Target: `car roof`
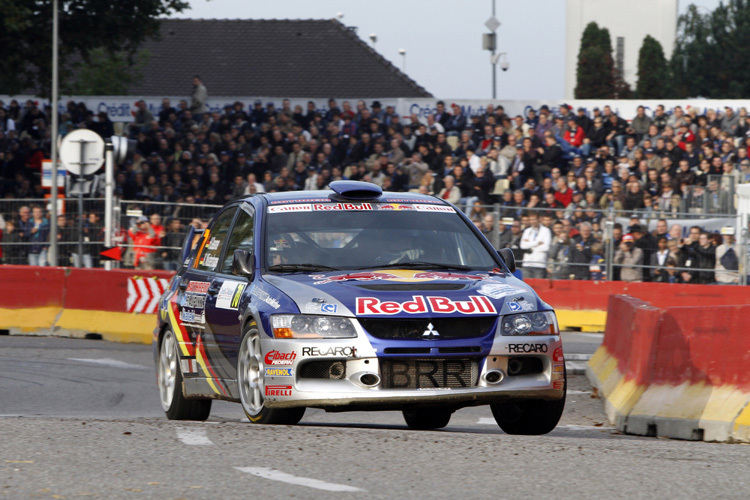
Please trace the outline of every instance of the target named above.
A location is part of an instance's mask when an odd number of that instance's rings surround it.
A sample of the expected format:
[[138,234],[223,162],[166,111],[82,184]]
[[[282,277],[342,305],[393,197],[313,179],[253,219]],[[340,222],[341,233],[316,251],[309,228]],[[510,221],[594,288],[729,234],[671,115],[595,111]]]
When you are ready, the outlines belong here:
[[[345,201],[355,203],[359,203],[371,201],[391,203],[391,202],[412,203],[423,203],[447,205],[445,201],[439,198],[432,196],[418,193],[404,192],[384,192],[381,196],[370,199],[351,199],[341,196],[330,190],[322,190],[318,191],[296,191],[259,194],[271,204],[296,203],[323,202],[338,202]],[[254,195],[250,195],[242,199],[249,199]]]

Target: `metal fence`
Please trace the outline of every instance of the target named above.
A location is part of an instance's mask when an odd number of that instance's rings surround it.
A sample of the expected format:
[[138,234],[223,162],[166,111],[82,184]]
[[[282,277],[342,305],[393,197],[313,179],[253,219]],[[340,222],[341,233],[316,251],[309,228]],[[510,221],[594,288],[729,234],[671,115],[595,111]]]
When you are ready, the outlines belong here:
[[[699,283],[746,284],[750,260],[748,256],[748,227],[739,227],[739,215],[722,214],[696,208],[687,211],[665,210],[649,207],[635,211],[593,209],[573,204],[564,208],[493,205],[467,206],[467,212],[496,248],[512,248],[522,270],[529,276],[541,275],[554,279],[642,280]],[[221,206],[213,205],[134,201],[119,201],[115,206],[113,243],[124,250],[123,259],[113,267],[176,270],[178,257],[188,225],[203,228]],[[1,258],[3,264],[46,265],[49,242],[49,220],[50,200],[30,199],[0,200]],[[104,248],[104,199],[84,198],[83,217],[79,216],[77,198],[58,199],[58,264],[63,266],[104,267],[99,254]],[[524,231],[529,228],[531,213],[538,215],[542,226],[549,229],[549,241],[544,251],[533,252],[521,244]],[[635,236],[634,247],[640,248],[643,255],[640,261],[627,255],[622,243],[622,236],[630,232],[634,224],[642,225],[648,234]],[[737,263],[733,267],[724,256],[726,245],[722,247],[722,228],[734,228],[736,244],[732,247]],[[667,236],[666,251],[659,252],[656,237],[664,232]],[[34,211],[47,218],[47,227],[41,222],[34,231]],[[145,218],[147,224],[137,224]]]
[[[129,201],[121,201],[114,206],[113,244],[123,248],[123,259],[118,263],[114,263],[114,267],[127,268],[156,269],[173,270],[177,268],[177,256],[183,242],[188,225],[192,224],[197,228],[203,227],[221,206],[211,205]],[[0,260],[3,264],[24,265],[48,265],[51,199],[1,199],[0,204],[0,229],[2,233],[0,244]],[[58,203],[58,265],[81,267],[103,267],[104,262],[99,253],[104,249],[104,199],[94,198],[83,198],[83,216],[79,215],[78,198],[59,198]],[[139,228],[135,224],[140,216],[148,219],[148,224],[142,227],[142,231],[153,236],[147,243],[147,257],[136,263],[136,248],[134,237],[138,236]],[[35,211],[41,215],[35,223]]]
[[[750,265],[748,227],[740,227],[740,217],[736,214],[647,210],[631,211],[594,209],[573,204],[561,209],[545,207],[509,206],[497,204],[466,207],[466,212],[496,248],[511,248],[520,267],[526,276],[556,279],[577,279],[647,281],[711,284],[747,284]],[[639,250],[628,249],[622,242],[625,235],[633,236],[632,247]],[[538,217],[540,230],[533,230],[531,213]],[[529,247],[539,239],[545,240],[537,251]],[[730,247],[736,259],[724,258]],[[524,232],[528,229],[530,243],[524,243]],[[658,241],[662,235],[665,239],[660,250]],[[641,231],[633,232],[633,226],[640,226]]]

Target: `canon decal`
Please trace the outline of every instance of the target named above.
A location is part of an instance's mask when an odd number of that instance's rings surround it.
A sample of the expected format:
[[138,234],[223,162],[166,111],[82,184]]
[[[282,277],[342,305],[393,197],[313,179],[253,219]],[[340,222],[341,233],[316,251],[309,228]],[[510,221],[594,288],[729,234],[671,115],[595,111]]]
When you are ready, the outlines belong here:
[[356,315],[393,315],[401,313],[416,314],[426,313],[447,314],[497,314],[495,307],[486,296],[471,296],[465,301],[453,300],[446,297],[417,295],[412,297],[411,301],[400,302],[392,301],[383,301],[374,297],[358,297],[356,303]]

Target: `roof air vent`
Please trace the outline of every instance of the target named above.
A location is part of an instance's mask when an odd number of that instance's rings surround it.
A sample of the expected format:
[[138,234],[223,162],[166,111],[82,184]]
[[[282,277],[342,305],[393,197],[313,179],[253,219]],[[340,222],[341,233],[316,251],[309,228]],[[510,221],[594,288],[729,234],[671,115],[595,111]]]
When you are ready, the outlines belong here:
[[335,181],[330,183],[329,187],[335,192],[338,198],[357,200],[362,200],[378,198],[382,195],[382,189],[378,186],[372,183],[356,181]]

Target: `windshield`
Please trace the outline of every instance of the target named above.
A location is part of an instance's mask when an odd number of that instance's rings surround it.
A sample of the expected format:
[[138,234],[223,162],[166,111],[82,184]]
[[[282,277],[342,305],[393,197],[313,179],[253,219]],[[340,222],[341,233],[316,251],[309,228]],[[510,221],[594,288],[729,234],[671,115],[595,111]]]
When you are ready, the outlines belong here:
[[352,205],[356,210],[333,209],[324,207],[340,207],[344,204],[327,203],[323,204],[270,206],[267,218],[267,234],[264,255],[266,267],[272,271],[287,272],[316,270],[363,269],[376,267],[443,268],[488,270],[498,267],[497,261],[451,206],[443,206],[364,203]]

